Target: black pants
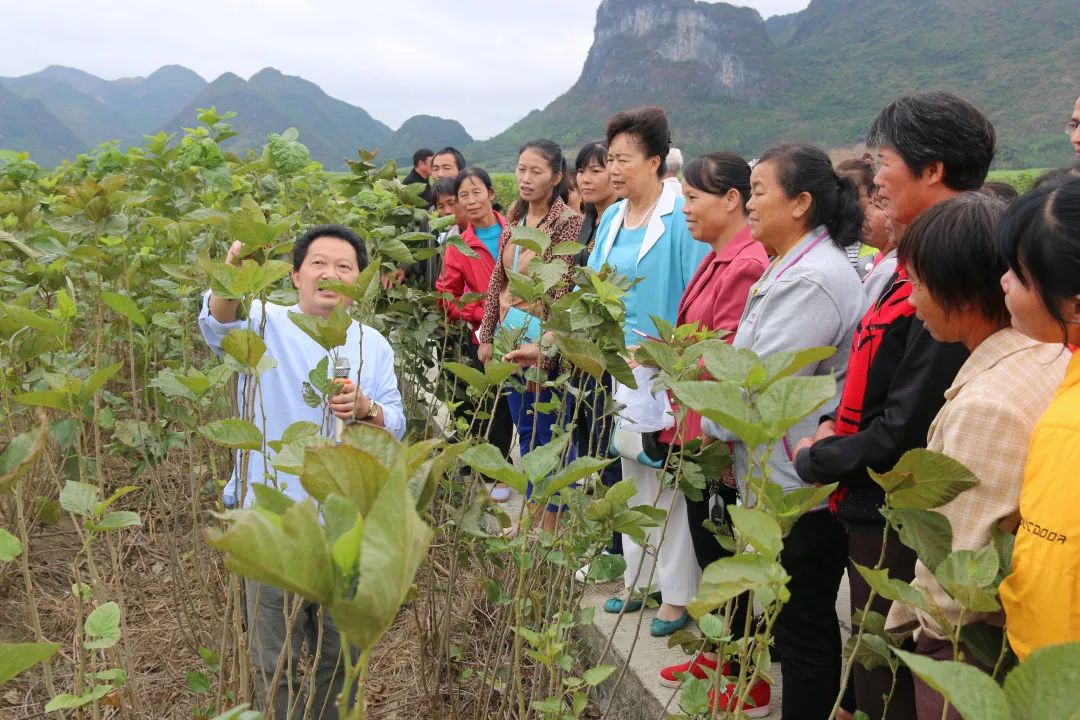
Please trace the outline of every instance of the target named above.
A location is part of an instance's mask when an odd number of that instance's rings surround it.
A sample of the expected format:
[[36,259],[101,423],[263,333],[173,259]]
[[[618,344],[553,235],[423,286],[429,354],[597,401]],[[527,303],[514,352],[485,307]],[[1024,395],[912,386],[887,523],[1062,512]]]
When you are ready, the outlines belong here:
[[[698,562],[702,570],[715,561],[733,555],[720,545],[712,531],[704,527],[704,522],[710,519],[711,494],[718,495],[723,505],[723,519],[730,526],[730,516],[727,509],[737,504],[738,490],[718,482],[712,493],[706,491],[701,501],[686,500],[687,514],[691,537]],[[745,593],[734,599],[731,619],[729,625],[733,639],[741,639],[744,635],[749,604],[749,594]],[[731,672],[736,673],[738,668],[732,668]]]
[[[577,451],[578,457],[593,457],[604,458],[609,457],[609,446],[614,416],[604,413],[604,401],[597,383],[591,376],[583,375],[576,381],[579,390],[578,401],[574,415],[575,420],[574,441]],[[617,460],[608,465],[601,473],[601,482],[609,488],[622,480],[621,462]],[[622,533],[614,533],[608,551],[613,554],[622,555]],[[603,381],[604,387],[611,387],[610,376],[605,374]]]
[[[497,447],[508,461],[513,441],[514,423],[505,394],[492,398],[492,390],[485,394],[481,409],[491,417],[474,421],[474,415],[477,411],[476,401],[466,393],[467,383],[457,376],[447,373],[452,388],[451,399],[461,403],[457,408],[456,415],[465,419],[473,429],[475,435],[482,438],[486,437],[488,442]],[[478,348],[466,337],[456,335],[450,337],[447,343],[446,355],[452,357],[459,351],[462,362],[482,372],[484,368],[477,355]]]
[[[892,683],[891,671],[884,667],[869,671],[856,662],[852,670],[857,708],[867,714],[871,720],[904,720],[915,717],[916,711],[913,680],[909,669],[902,663],[898,673],[896,685],[889,703],[887,717],[883,699],[888,694]],[[870,593],[870,587],[854,567],[855,563],[870,568],[876,567],[881,553],[883,530],[882,526],[849,524],[847,528],[848,538],[848,571],[852,614],[865,608]],[[901,543],[895,532],[890,531],[887,538],[882,568],[887,569],[890,577],[910,583],[913,578],[917,556],[914,551]],[[869,608],[887,618],[892,602],[877,595]],[[858,632],[858,627],[852,619],[852,633]]]
[[790,600],[782,609],[774,627],[776,641],[782,655],[781,665],[783,686],[782,713],[783,720],[825,720],[829,716],[840,686],[842,652],[840,629],[835,605],[847,558],[847,541],[844,529],[828,510],[805,513],[795,524],[785,540],[779,560],[789,576]]

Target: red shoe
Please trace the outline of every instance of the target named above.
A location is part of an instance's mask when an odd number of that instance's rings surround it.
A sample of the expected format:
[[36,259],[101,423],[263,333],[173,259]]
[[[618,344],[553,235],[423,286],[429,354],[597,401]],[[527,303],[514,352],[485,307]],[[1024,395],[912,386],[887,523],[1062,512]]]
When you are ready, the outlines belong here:
[[[760,718],[768,716],[771,711],[771,687],[766,681],[758,679],[752,686],[742,710],[744,716],[750,718]],[[737,703],[736,684],[730,684],[720,695],[718,699],[714,698],[713,690],[709,694],[711,707],[723,711],[735,712]]]
[[[706,657],[703,653],[699,653],[691,660],[683,663],[662,668],[660,672],[660,684],[665,687],[677,688],[682,685],[685,675],[689,674],[698,679],[708,679],[705,670],[716,671],[717,667],[717,662]],[[725,662],[725,674],[727,666]]]

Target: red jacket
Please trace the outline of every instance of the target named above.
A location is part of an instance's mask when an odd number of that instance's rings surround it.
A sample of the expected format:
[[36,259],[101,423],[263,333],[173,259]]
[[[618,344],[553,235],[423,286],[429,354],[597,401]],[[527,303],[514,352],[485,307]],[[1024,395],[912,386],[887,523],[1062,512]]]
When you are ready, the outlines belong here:
[[[696,321],[705,329],[730,331],[725,339],[730,345],[733,341],[751,289],[768,267],[769,260],[762,245],[751,238],[750,229],[746,228],[738,234],[718,253],[711,251],[705,257],[684,291],[679,303],[677,314],[677,325],[685,325]],[[701,416],[689,409],[682,428],[675,427],[662,431],[659,439],[663,442],[672,443],[677,440],[683,444],[701,435]],[[673,409],[677,407],[674,398],[668,393]]]
[[[494,259],[485,245],[477,236],[472,222],[460,236],[467,246],[476,253],[476,257],[468,257],[456,246],[447,246],[444,252],[442,270],[435,286],[437,293],[447,293],[457,300],[467,293],[481,293],[480,298],[461,307],[451,301],[444,299],[437,300],[437,304],[451,321],[468,322],[475,333],[479,328],[483,317],[484,299],[495,264]],[[496,219],[500,227],[506,226],[506,217],[496,212]]]

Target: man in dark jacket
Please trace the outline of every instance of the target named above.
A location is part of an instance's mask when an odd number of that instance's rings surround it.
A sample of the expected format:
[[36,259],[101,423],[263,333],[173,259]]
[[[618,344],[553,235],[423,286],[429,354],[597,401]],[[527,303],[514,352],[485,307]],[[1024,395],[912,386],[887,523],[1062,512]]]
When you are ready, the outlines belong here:
[[414,152],[412,159],[413,163],[413,167],[409,174],[403,179],[403,184],[408,185],[421,183],[425,185],[425,189],[419,194],[430,206],[433,202],[430,192],[429,179],[432,173],[432,160],[435,152],[428,148],[420,148]]
[[[907,301],[912,289],[901,258],[895,275],[861,321],[855,336],[842,398],[835,416],[823,418],[816,436],[799,442],[794,449],[796,473],[807,483],[840,483],[831,505],[848,531],[851,608],[853,613],[865,607],[871,591],[853,564],[875,567],[882,549],[884,492],[866,471],[887,472],[908,450],[925,446],[929,427],[944,402],[944,395],[969,354],[961,343],[939,343],[932,338]],[[978,189],[984,181],[996,148],[995,128],[979,110],[961,98],[941,91],[900,97],[884,108],[873,123],[866,144],[876,150],[880,167],[874,180],[891,222],[906,226],[926,209],[961,192]],[[886,667],[869,672],[856,663],[854,669],[856,704],[873,720],[886,717],[882,698],[889,693],[892,676]],[[886,543],[883,566],[890,576],[908,582],[914,577],[915,554],[891,531]],[[912,680],[904,667],[887,710],[889,718],[906,718],[915,716]],[[869,608],[886,616],[891,603],[878,596]]]

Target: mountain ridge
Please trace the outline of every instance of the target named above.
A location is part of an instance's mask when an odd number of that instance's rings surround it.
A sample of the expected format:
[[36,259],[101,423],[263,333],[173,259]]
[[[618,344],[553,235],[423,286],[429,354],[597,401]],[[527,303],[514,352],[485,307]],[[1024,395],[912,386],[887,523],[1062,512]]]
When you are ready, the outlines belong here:
[[1080,35],[1067,29],[1080,26],[1080,1],[1052,0],[1027,5],[1010,0],[813,0],[800,12],[763,19],[756,10],[696,0],[603,0],[597,8],[594,40],[577,81],[567,91],[491,138],[475,143],[458,121],[429,115],[413,115],[395,131],[362,109],[326,94],[316,83],[266,67],[247,79],[226,72],[209,82],[184,66],[166,65],[147,76],[106,80],[80,70],[57,65],[17,78],[0,78],[0,86],[9,92],[7,108],[19,107],[41,122],[37,127],[7,111],[0,123],[0,146],[27,151],[47,163],[56,162],[61,148],[68,158],[112,138],[125,147],[162,128],[175,133],[194,124],[197,107],[238,112],[233,124],[241,134],[226,144],[232,150],[261,147],[267,134],[295,126],[314,157],[329,168],[341,168],[359,147],[380,150],[380,157],[408,164],[416,147],[458,146],[471,160],[495,170],[513,167],[518,146],[531,139],[550,136],[569,151],[602,135],[605,120],[617,110],[650,103],[666,108],[674,142],[688,157],[720,148],[754,157],[770,144],[790,140],[810,141],[829,149],[855,149],[876,112],[897,94],[941,88],[964,95],[988,112],[999,131],[998,167],[1047,167],[1068,161],[1068,146],[1057,125],[1080,85],[1080,70],[1070,58],[1080,57]]

